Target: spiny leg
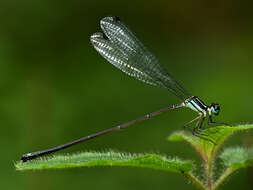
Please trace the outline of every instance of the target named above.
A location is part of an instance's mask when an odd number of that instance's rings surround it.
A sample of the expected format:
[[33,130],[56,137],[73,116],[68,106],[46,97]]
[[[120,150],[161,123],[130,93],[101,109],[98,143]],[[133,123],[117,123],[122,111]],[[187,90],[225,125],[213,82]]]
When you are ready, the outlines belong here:
[[206,129],[202,129],[202,126],[205,118],[206,117],[202,116],[197,123],[192,132],[193,135],[207,141],[212,142],[210,143],[217,144],[210,138],[207,137],[210,135],[206,134],[201,133]]
[[228,126],[232,126],[228,124],[227,123],[219,122],[214,122],[212,119],[211,113],[208,117],[208,125],[217,126],[223,126],[221,125]]
[[[208,128],[203,128],[203,123],[206,117],[207,116],[202,116],[199,120],[195,127],[194,126],[194,131],[199,133],[204,131]],[[208,136],[207,134],[206,136]],[[203,133],[202,134],[203,136]]]
[[[206,137],[204,136],[208,136],[208,134],[204,134],[200,132],[204,130],[205,129],[201,130],[199,129],[202,127],[204,119],[206,118],[202,116],[204,115],[201,115],[199,116],[185,124],[184,127],[184,128],[189,130],[193,135],[202,139],[212,142],[214,144],[216,144],[213,140]],[[191,129],[187,127],[195,121],[198,120],[194,128],[192,129]]]
[[[201,128],[204,120],[204,117],[201,115],[197,117],[184,125],[184,128],[189,130],[191,131],[193,135],[198,136],[196,135],[200,135],[199,129]],[[191,129],[187,127],[195,121],[198,120],[197,124],[195,125],[194,129]],[[204,135],[203,133],[202,135]],[[206,136],[208,136],[207,134]]]
[[202,131],[205,129],[202,128],[204,119],[205,119],[205,116],[202,116],[199,120],[195,127],[194,126],[194,130],[198,131]]
[[[208,116],[208,125],[212,126],[208,128],[212,128],[216,126],[227,126],[231,127],[232,126],[226,123],[216,122],[215,123],[212,119],[212,115],[210,113]],[[218,132],[219,134],[219,130],[212,130],[210,132],[212,131],[212,133],[217,133]]]
[[[200,120],[203,120],[202,118],[204,117],[201,115],[197,117],[190,121],[184,125],[184,129],[186,129],[190,131],[194,136],[198,136],[201,134],[195,129],[199,128],[197,126],[201,125],[200,124]],[[188,128],[188,126],[194,122],[195,121],[198,120],[197,123],[193,129]],[[202,123],[204,121],[201,122]]]
[[192,131],[193,135],[197,136],[195,135],[200,135],[209,136],[200,132],[204,130],[201,130],[202,124],[203,126],[203,123],[204,119],[206,118],[201,115],[199,118],[199,119],[196,124]]
[[188,122],[184,125],[184,129],[188,129],[188,126],[194,122],[195,121],[200,119],[202,117],[200,116],[199,116],[194,119]]
[[[185,124],[184,127],[186,129],[190,130],[193,134],[193,135],[197,133],[200,134],[198,131],[199,131],[199,127],[200,129],[203,123],[204,117],[201,115],[199,116]],[[192,129],[191,129],[187,127],[195,121],[198,120],[194,128]]]

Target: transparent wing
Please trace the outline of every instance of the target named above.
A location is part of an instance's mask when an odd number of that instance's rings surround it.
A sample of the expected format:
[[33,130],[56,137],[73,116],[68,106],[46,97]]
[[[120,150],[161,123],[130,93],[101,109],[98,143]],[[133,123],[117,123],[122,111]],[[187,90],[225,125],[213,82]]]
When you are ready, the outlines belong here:
[[108,61],[119,69],[126,73],[127,74],[143,82],[153,85],[158,86],[162,86],[163,88],[163,84],[156,81],[151,77],[145,73],[139,70],[139,69],[132,66],[128,63],[128,59],[129,57],[125,54],[110,41],[106,37],[103,33],[98,32],[98,33],[93,34],[91,37],[91,41],[95,49]]
[[102,29],[104,33],[96,33],[91,36],[91,41],[96,50],[105,58],[112,64],[127,74],[139,80],[155,86],[157,86],[168,89],[176,95],[182,99],[189,98],[190,94],[186,92],[183,88],[166,70],[153,55],[148,50],[136,37],[118,18],[114,17],[107,17],[102,19],[100,23]]

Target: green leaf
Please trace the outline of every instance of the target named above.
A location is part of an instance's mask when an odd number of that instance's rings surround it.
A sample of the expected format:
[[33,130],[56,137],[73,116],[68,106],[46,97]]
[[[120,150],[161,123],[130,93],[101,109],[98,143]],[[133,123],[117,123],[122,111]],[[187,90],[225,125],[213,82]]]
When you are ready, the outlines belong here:
[[219,156],[219,157],[227,168],[231,168],[233,170],[237,170],[241,168],[245,168],[253,165],[253,148],[249,148],[249,149],[241,147],[238,147],[234,148],[228,148],[223,151]]
[[150,168],[160,170],[162,170],[179,173],[189,173],[193,168],[193,163],[190,161],[183,161],[176,158],[168,158],[154,154],[132,154],[115,152],[109,151],[111,152],[101,152],[103,153],[95,152],[85,152],[76,154],[68,155],[58,155],[50,157],[37,159],[32,161],[24,162],[26,163],[19,162],[14,165],[19,170],[32,170],[55,169],[59,169],[77,167],[83,167],[106,166],[125,166],[146,168]]
[[[171,141],[182,141],[184,140],[191,144],[194,148],[200,155],[203,161],[203,163],[205,171],[206,183],[208,184],[209,188],[212,186],[213,182],[213,166],[217,152],[226,139],[236,132],[251,129],[253,129],[253,125],[241,125],[239,126],[232,126],[234,127],[226,126],[222,126],[212,127],[208,128],[201,132],[201,138],[185,132],[176,132],[169,137],[170,142]],[[232,170],[230,169],[223,173],[225,174],[220,177],[220,178],[215,185],[215,187],[218,187],[221,182],[229,175]]]
[[234,148],[228,148],[223,151],[219,156],[219,157],[223,162],[225,166],[225,168],[223,172],[219,177],[213,186],[213,189],[215,190],[219,187],[221,183],[223,183],[225,179],[229,176],[235,171],[239,169],[248,167],[253,165],[253,148],[248,149],[246,148],[241,147],[238,147]]
[[[228,137],[230,137],[233,133],[246,130],[253,129],[253,125],[241,125],[239,126],[235,126],[231,127],[227,126],[223,126],[211,127],[206,129],[202,132],[203,136],[203,138],[196,137],[189,133],[187,133],[183,131],[176,132],[169,136],[169,140],[172,141],[181,141],[185,140],[193,146],[197,152],[199,152],[202,158],[205,162],[207,162],[211,163],[214,158],[215,158],[216,154],[220,147]],[[211,139],[213,142],[206,140],[207,139]]]

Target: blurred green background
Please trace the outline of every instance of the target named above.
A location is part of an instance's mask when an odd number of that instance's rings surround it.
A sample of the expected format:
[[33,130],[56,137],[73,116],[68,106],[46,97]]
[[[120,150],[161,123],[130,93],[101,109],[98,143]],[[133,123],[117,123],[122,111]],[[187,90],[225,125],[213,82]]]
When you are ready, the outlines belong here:
[[[104,60],[93,48],[89,41],[89,36],[100,29],[98,20],[109,15],[115,15],[120,17],[158,58],[175,78],[181,82],[192,94],[197,95],[208,104],[215,101],[221,104],[221,114],[216,120],[234,124],[252,122],[253,100],[252,76],[253,46],[253,22],[252,1],[203,1],[199,0],[193,1],[182,0],[174,1],[125,1],[109,0],[105,1],[23,0],[1,0],[0,5],[0,83],[1,159],[1,189],[37,190],[44,189],[118,189],[122,190],[137,189],[196,189],[179,175],[153,170],[133,168],[88,168],[34,172],[17,172],[12,164],[24,153],[47,148],[123,123],[163,107],[180,101],[166,90],[150,86],[130,78]],[[176,130],[181,130],[184,123],[196,116],[191,110],[176,110],[137,125],[124,131],[99,138],[61,152],[66,153],[91,150],[104,151],[111,149],[124,152],[139,153],[148,153],[152,152],[170,156],[178,156],[184,159],[192,159],[199,163],[198,156],[186,143],[171,143],[165,140],[169,134]],[[232,176],[222,189],[253,189],[252,171],[244,169]],[[251,139],[247,144],[253,143],[251,132],[239,134],[227,141],[226,146],[246,145],[244,138]]]

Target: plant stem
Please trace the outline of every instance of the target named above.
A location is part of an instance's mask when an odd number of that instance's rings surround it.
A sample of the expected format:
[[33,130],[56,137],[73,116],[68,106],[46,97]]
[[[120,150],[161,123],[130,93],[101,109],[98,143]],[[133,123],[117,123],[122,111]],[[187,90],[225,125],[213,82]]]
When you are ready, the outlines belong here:
[[215,190],[222,184],[220,183],[224,183],[222,182],[235,170],[230,169],[232,168],[227,168],[225,171],[219,178],[215,183],[213,186],[213,189],[211,190]]
[[209,189],[211,190],[213,185],[213,162],[211,158],[206,164],[205,162],[206,176],[206,184],[208,188]]
[[202,184],[202,183],[197,177],[192,174],[194,173],[189,172],[191,173],[183,173],[184,176],[188,179],[194,184],[196,185],[198,189],[202,190],[206,190],[206,188],[204,184]]

